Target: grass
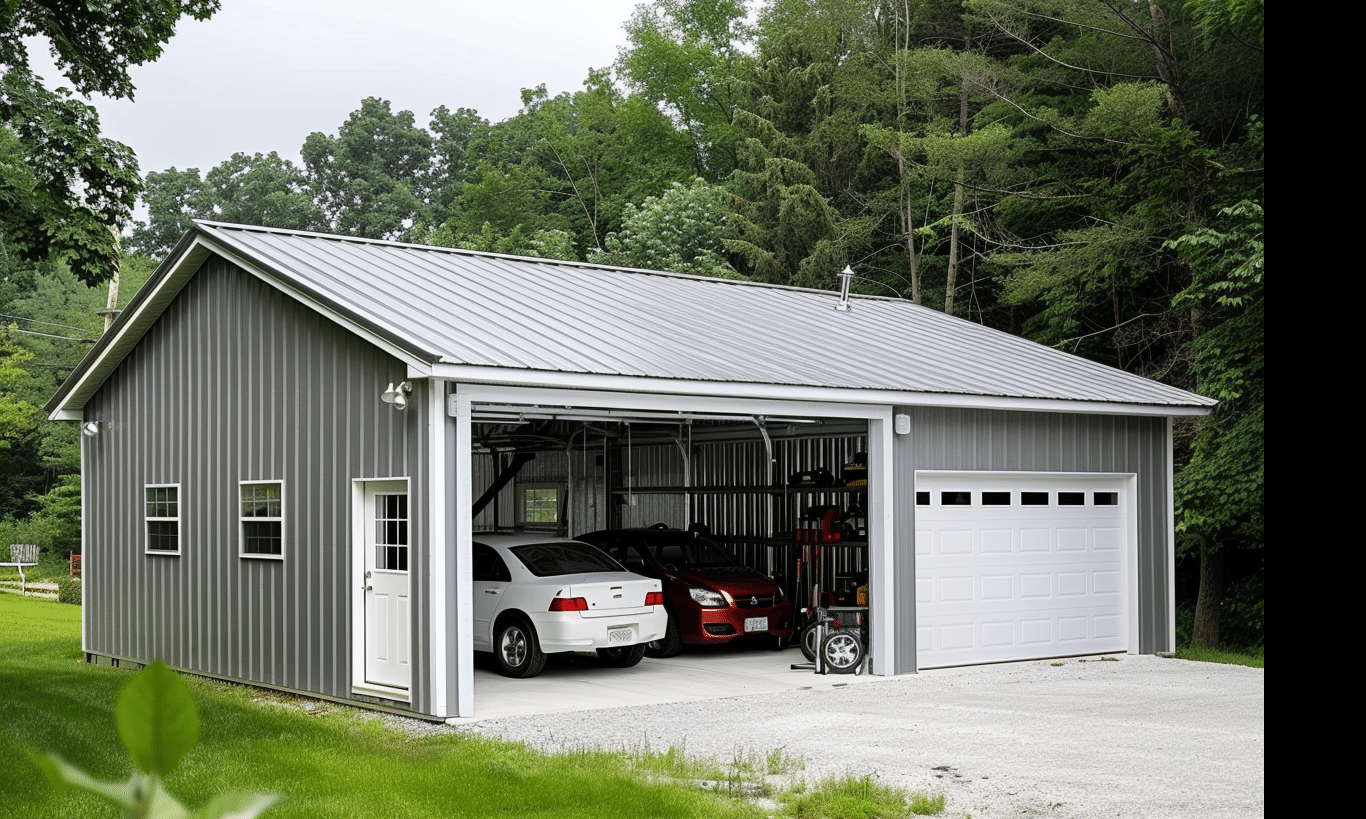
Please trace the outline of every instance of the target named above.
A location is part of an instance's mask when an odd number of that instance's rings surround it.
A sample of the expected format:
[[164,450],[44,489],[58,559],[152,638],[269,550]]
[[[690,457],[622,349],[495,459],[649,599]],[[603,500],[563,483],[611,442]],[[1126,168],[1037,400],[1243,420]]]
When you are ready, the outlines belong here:
[[1176,653],[1176,657],[1180,659],[1205,662],[1240,665],[1256,668],[1264,668],[1264,647],[1253,651],[1246,651],[1231,649],[1210,649],[1188,646],[1180,649]]
[[[691,758],[680,748],[611,753],[585,750],[542,753],[522,745],[459,734],[414,738],[385,726],[368,712],[332,704],[308,710],[294,706],[312,701],[186,676],[201,717],[200,742],[166,783],[169,791],[190,806],[200,806],[222,791],[241,790],[282,794],[286,801],[264,814],[270,819],[297,817],[539,817],[599,819],[653,817],[757,818],[774,816],[837,819],[906,816],[910,802],[899,803],[871,780],[829,781],[797,794],[784,786],[776,802],[758,799],[765,791],[741,786],[801,770],[801,762],[782,750],[739,752],[727,763]],[[0,593],[0,701],[5,704],[0,730],[0,758],[5,760],[5,776],[0,777],[0,802],[12,815],[44,819],[95,819],[120,815],[112,807],[73,792],[55,795],[27,754],[53,751],[101,779],[125,779],[132,767],[115,734],[112,714],[116,696],[133,672],[87,665],[79,648],[79,607]]]
[[784,795],[783,800],[797,819],[877,819],[938,814],[944,809],[946,797],[901,789],[881,784],[869,776],[847,776],[822,780],[810,793],[792,792]]

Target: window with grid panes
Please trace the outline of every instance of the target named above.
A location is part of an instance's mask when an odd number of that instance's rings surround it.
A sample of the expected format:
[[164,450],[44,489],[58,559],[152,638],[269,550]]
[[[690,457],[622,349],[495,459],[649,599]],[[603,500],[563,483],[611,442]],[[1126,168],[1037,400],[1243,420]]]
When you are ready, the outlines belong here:
[[240,485],[241,555],[254,557],[282,557],[283,552],[282,521],[282,482],[245,482]]
[[180,554],[180,542],[179,489],[178,485],[146,485],[145,493],[146,552],[150,553],[163,554]]

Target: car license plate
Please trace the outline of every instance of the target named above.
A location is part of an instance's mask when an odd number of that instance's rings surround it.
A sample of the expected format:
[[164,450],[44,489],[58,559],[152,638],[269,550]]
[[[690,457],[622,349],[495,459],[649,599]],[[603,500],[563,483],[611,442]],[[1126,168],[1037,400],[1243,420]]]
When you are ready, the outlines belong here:
[[764,632],[768,631],[768,617],[754,617],[752,618],[746,618],[744,624],[744,631],[748,633],[751,632]]
[[612,644],[632,644],[634,641],[634,633],[632,628],[617,628],[608,630],[608,642]]

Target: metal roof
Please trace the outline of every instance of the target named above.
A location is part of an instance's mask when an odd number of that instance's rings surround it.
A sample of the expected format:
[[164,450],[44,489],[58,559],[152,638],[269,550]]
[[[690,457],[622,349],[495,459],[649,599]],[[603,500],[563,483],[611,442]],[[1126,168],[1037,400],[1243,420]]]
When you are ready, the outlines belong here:
[[[853,295],[849,312],[835,309],[839,297],[833,292],[264,228],[198,221],[143,291],[191,275],[209,251],[225,255],[325,311],[388,342],[412,364],[473,366],[518,371],[721,383],[1135,405],[1205,411],[1215,401],[899,299]],[[120,344],[108,341],[95,349],[48,408],[83,403],[78,377],[110,369],[122,355],[115,350],[140,335],[180,287],[161,286],[162,296],[131,304],[120,319],[139,326]]]

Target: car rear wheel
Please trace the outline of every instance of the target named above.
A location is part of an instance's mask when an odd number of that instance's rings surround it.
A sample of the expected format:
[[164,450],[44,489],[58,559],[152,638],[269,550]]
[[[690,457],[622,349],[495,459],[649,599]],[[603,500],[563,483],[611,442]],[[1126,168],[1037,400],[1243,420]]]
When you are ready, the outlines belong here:
[[596,649],[602,664],[610,667],[625,668],[634,666],[639,663],[646,653],[646,644],[642,643],[629,646],[605,648]]
[[541,673],[546,663],[547,657],[539,648],[538,641],[533,627],[521,617],[507,619],[499,628],[495,640],[495,652],[501,673],[507,676],[517,678],[529,678]]
[[646,644],[645,655],[654,658],[667,658],[676,656],[681,653],[683,645],[675,617],[670,613],[668,620],[664,637]]

